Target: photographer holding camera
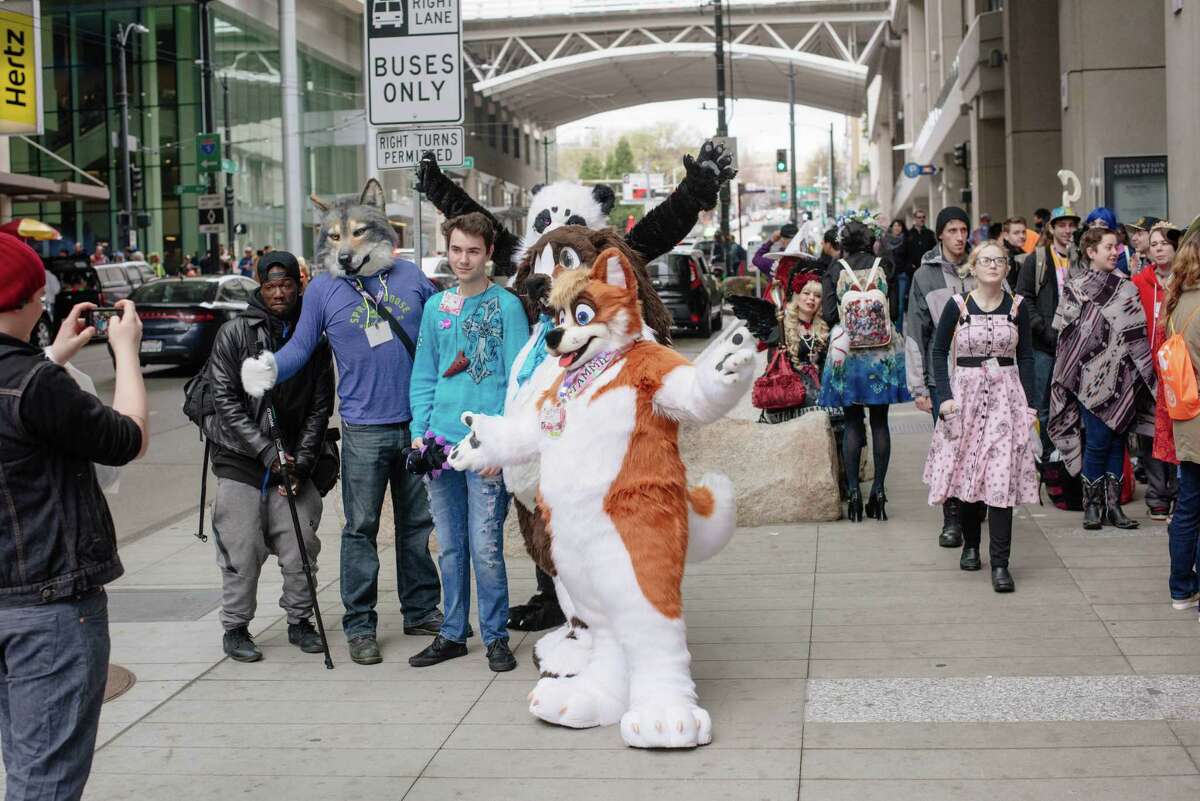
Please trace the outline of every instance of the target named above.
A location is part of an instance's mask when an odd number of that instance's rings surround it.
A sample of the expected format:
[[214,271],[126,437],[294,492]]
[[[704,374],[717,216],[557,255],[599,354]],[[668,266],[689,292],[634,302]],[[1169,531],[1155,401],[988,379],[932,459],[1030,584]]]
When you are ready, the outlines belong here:
[[0,233],[0,496],[6,500],[0,504],[0,731],[9,801],[38,798],[80,799],[90,771],[106,678],[110,646],[105,585],[123,575],[113,522],[95,474],[94,464],[123,465],[144,454],[149,441],[147,400],[139,364],[141,324],[131,301],[120,301],[108,329],[115,366],[115,393],[111,409],[81,389],[62,367],[90,341],[96,330],[80,317],[94,309],[92,304],[77,304],[65,318],[54,343],[45,354],[27,342],[42,313],[46,274],[39,255],[17,238]]
[[[300,267],[294,254],[274,249],[259,260],[256,273],[260,286],[243,314],[221,326],[208,363],[215,411],[205,421],[205,430],[214,448],[213,471],[218,478],[212,523],[223,584],[221,614],[224,652],[238,662],[255,662],[263,657],[247,629],[255,614],[259,574],[269,555],[276,554],[284,578],[280,605],[287,613],[289,642],[307,653],[321,653],[324,647],[312,622],[313,602],[285,489],[283,470],[275,450],[267,414],[268,398],[251,398],[244,392],[240,377],[241,362],[265,350],[275,351],[283,347],[294,331],[302,309]],[[322,495],[333,485],[318,487],[312,481],[333,409],[334,384],[332,355],[328,343],[322,341],[299,373],[275,387],[269,395],[291,465],[293,492],[305,546],[315,574],[320,545],[316,532],[322,513]]]

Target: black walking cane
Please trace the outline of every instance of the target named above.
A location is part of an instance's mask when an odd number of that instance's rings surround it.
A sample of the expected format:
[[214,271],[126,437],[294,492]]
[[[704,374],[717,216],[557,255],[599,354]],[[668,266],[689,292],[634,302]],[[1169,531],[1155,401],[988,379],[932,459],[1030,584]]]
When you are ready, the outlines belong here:
[[273,405],[268,392],[263,399],[265,406],[271,435],[283,476],[283,483],[301,556],[303,569],[312,598],[314,613],[322,643],[326,669],[334,669],[317,597],[317,590],[307,550],[301,530],[292,483],[293,477],[292,468],[288,460]]

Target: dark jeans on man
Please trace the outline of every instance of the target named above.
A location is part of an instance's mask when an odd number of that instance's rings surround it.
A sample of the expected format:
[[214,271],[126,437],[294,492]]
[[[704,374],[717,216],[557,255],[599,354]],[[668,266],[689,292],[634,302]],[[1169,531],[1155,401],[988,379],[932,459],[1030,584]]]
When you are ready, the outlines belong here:
[[107,672],[110,645],[106,593],[98,589],[82,598],[32,607],[0,608],[0,732],[9,801],[40,799],[75,801],[81,798],[91,768]]
[[1147,485],[1145,504],[1152,510],[1169,511],[1175,500],[1177,490],[1175,465],[1153,458],[1153,437],[1139,434],[1138,438],[1139,452],[1139,461],[1146,471]]
[[1051,383],[1056,359],[1054,354],[1049,353],[1033,348],[1034,360],[1034,407],[1037,411],[1040,435],[1043,451],[1042,455],[1045,459],[1053,452],[1054,448],[1048,433],[1050,409],[1050,397]]
[[1178,493],[1176,507],[1168,527],[1170,563],[1169,590],[1173,600],[1189,599],[1200,590],[1197,573],[1200,541],[1200,464],[1183,460],[1179,465]]
[[341,593],[344,608],[343,627],[347,639],[376,634],[379,560],[377,537],[384,493],[390,482],[394,515],[397,586],[405,626],[416,626],[441,616],[438,607],[442,587],[427,543],[433,527],[426,491],[421,479],[405,471],[401,451],[412,442],[408,424],[363,425],[343,423],[341,482],[346,523],[341,540]]
[[1101,420],[1080,403],[1079,407],[1084,431],[1084,449],[1081,475],[1090,481],[1095,481],[1109,474],[1120,480],[1123,476],[1124,454],[1125,443],[1123,434],[1112,430]]

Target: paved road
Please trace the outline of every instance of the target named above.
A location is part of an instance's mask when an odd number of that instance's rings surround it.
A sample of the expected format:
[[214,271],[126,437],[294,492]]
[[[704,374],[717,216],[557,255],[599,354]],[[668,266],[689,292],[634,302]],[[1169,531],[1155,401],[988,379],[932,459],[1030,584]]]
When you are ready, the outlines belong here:
[[[183,386],[190,374],[174,368],[146,367],[144,371],[149,399],[151,435],[150,448],[146,456],[123,469],[119,494],[109,498],[119,542],[128,542],[198,509],[199,473],[203,452],[197,429],[188,422],[181,410]],[[114,385],[114,371],[105,345],[93,342],[75,359],[74,364],[92,377],[103,400],[111,404]]]

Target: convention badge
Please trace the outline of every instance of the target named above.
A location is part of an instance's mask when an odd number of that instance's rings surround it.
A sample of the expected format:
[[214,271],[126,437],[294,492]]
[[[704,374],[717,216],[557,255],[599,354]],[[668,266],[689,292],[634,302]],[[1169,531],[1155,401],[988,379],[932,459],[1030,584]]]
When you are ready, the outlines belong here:
[[393,334],[389,325],[384,322],[380,322],[366,327],[365,331],[369,346],[373,348],[377,347],[393,339]]
[[444,292],[439,306],[439,310],[454,315],[460,315],[464,304],[464,299],[460,294],[449,292]]
[[997,358],[994,357],[984,360],[983,365],[985,375],[991,377],[999,373],[1000,366]]
[[557,404],[545,404],[540,411],[539,420],[540,427],[543,432],[552,438],[557,438],[561,435],[565,425],[566,412],[564,406]]

